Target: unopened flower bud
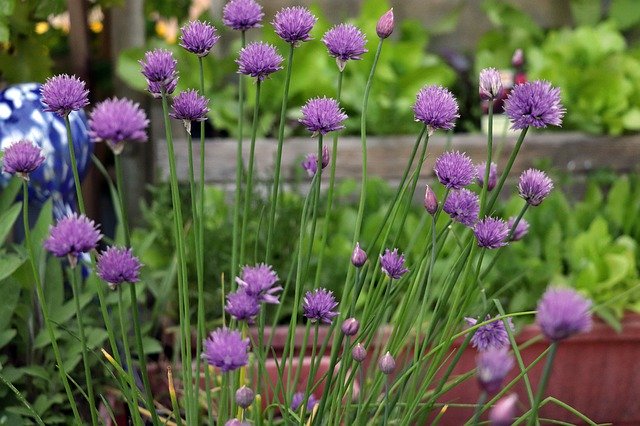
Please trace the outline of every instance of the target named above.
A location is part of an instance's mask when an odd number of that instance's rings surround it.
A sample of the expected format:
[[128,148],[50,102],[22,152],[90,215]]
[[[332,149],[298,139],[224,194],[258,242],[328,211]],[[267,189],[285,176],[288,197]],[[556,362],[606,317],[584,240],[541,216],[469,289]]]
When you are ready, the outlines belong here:
[[254,391],[246,386],[243,386],[236,391],[235,396],[236,404],[242,408],[247,409],[253,403],[254,399]]
[[512,66],[516,68],[521,68],[524,64],[524,55],[523,50],[519,48],[514,53],[512,57]]
[[485,100],[494,99],[498,98],[501,94],[503,89],[502,80],[500,74],[496,69],[492,68],[487,68],[480,71],[479,82],[479,92],[481,99]]
[[424,199],[424,206],[429,214],[433,215],[437,212],[438,206],[438,201],[436,196],[432,189],[427,185],[426,187]]
[[496,426],[509,426],[513,423],[516,412],[518,398],[517,394],[511,394],[501,399],[500,399],[490,411],[489,418],[491,425]]
[[364,347],[361,343],[358,343],[352,350],[352,358],[357,362],[362,362],[366,359],[367,353],[366,349]]
[[393,7],[382,16],[381,16],[377,23],[376,28],[376,33],[381,39],[385,39],[389,37],[392,33],[394,29],[394,20]]
[[366,263],[367,259],[367,255],[365,251],[361,249],[359,243],[356,243],[351,259],[352,264],[356,267],[361,267]]
[[347,336],[353,336],[357,334],[359,330],[360,325],[358,320],[354,318],[347,318],[342,324],[341,329],[343,333]]
[[386,354],[381,357],[378,364],[379,369],[382,373],[387,375],[393,373],[396,367],[395,361],[392,355],[387,350]]

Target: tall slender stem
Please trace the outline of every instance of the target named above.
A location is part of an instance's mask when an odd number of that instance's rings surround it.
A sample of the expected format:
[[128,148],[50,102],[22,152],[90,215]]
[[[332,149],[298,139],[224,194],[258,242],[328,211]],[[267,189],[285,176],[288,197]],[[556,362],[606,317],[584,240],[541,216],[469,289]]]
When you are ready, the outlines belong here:
[[98,425],[98,415],[95,403],[95,397],[89,362],[87,351],[87,343],[83,325],[82,312],[79,299],[80,295],[79,291],[79,287],[76,274],[74,268],[68,268],[68,275],[71,282],[73,297],[75,304],[77,325],[81,346],[81,351],[87,389],[87,396],[89,401],[91,420],[94,426]]
[[72,392],[67,378],[67,374],[61,357],[52,322],[50,320],[49,312],[36,262],[35,252],[33,246],[29,224],[28,201],[28,185],[26,181],[23,181],[23,221],[25,241],[29,255],[30,263],[36,286],[36,291],[39,301],[47,331],[50,339],[59,373],[72,411],[77,424],[81,425],[82,421]]
[[290,44],[284,87],[284,91],[282,101],[278,134],[278,142],[276,158],[275,162],[274,179],[272,191],[269,217],[265,258],[267,263],[270,261],[273,232],[275,225],[275,217],[277,212],[282,156],[286,118],[286,113],[288,102],[288,96],[292,72],[294,52],[295,48],[293,43]]
[[[231,276],[230,277],[232,284],[239,265],[238,256],[240,217],[241,192],[243,173],[243,155],[242,151],[243,139],[244,115],[244,76],[239,73],[238,100],[239,109],[238,116],[238,140],[236,152],[236,175],[235,190],[234,207],[233,230],[232,253]],[[241,31],[241,47],[244,48],[246,44],[246,31]]]
[[481,200],[480,217],[482,218],[485,212],[484,208],[485,206],[489,183],[490,170],[492,158],[493,126],[493,108],[494,102],[492,98],[488,102],[488,126],[487,149],[487,157],[482,189],[481,194]]
[[[127,369],[126,370],[130,377],[129,380],[131,388],[131,393],[132,405],[137,408],[138,403],[137,400],[137,393],[136,382],[134,373],[135,369],[132,360],[128,336],[128,325],[129,323],[126,318],[124,312],[124,308],[123,291],[120,285],[117,290],[118,294],[118,313],[120,322],[121,336],[124,348]],[[139,410],[135,414],[131,413],[134,418],[138,418],[138,422],[141,424]]]
[[242,225],[240,241],[240,254],[239,258],[240,262],[245,262],[245,257],[246,236],[249,220],[249,210],[253,189],[253,180],[255,153],[255,145],[258,125],[259,113],[260,93],[261,83],[259,79],[256,82],[256,92],[254,109],[250,149],[248,166],[247,181],[244,196],[244,203],[242,221]]
[[72,171],[74,179],[74,182],[79,211],[83,214],[85,214],[85,208],[80,179],[77,164],[75,152],[75,148],[73,143],[73,139],[70,124],[70,120],[68,114],[64,117],[67,136],[68,145],[69,151]]
[[506,166],[501,175],[500,179],[498,183],[492,192],[494,192],[489,202],[486,207],[485,212],[490,213],[492,208],[500,194],[501,191],[514,163],[527,132],[529,128],[527,127],[521,130],[521,132],[516,142],[516,144],[511,154]]
[[550,346],[549,352],[544,366],[541,378],[535,398],[534,403],[531,410],[531,415],[529,418],[528,425],[532,426],[536,424],[538,419],[538,412],[541,400],[545,392],[549,377],[551,372],[554,359],[557,352],[558,342],[553,342]]

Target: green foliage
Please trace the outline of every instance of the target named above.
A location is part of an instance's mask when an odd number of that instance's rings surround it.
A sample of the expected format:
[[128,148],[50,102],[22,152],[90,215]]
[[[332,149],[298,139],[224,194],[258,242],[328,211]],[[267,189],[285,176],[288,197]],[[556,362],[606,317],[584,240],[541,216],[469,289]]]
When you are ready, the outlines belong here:
[[[429,38],[428,33],[420,22],[406,19],[397,26],[394,36],[385,41],[383,54],[378,65],[377,80],[372,91],[367,118],[368,129],[371,134],[402,134],[416,132],[411,109],[417,91],[425,84],[451,85],[455,78],[455,73],[436,56],[427,52]],[[310,98],[318,96],[336,96],[338,70],[334,59],[329,56],[321,39],[331,24],[318,6],[312,6],[313,13],[319,18],[311,34],[314,40],[304,43],[295,50],[293,75],[289,95],[289,108],[287,112],[287,134],[304,132],[297,122],[300,107]],[[221,56],[213,54],[204,58],[206,91],[212,100],[210,117],[215,128],[233,135],[236,131],[238,110],[237,101],[237,67],[235,61],[240,45],[237,39],[230,46],[229,54]],[[341,104],[351,119],[347,120],[347,132],[355,134],[359,128],[359,117],[364,87],[372,63],[378,40],[375,30],[377,19],[389,8],[388,1],[367,0],[363,2],[360,15],[351,21],[366,33],[368,52],[361,61],[350,61],[345,70]],[[123,52],[119,58],[116,70],[119,77],[137,90],[146,90],[138,63],[147,49],[161,47],[171,49],[178,60],[180,76],[178,90],[199,87],[198,73],[192,71],[198,68],[198,59],[180,47],[153,40],[147,47]],[[260,134],[273,135],[277,130],[285,72],[277,72],[262,84]],[[286,58],[290,46],[277,37],[270,25],[265,25],[261,35],[263,40],[276,45],[281,55]],[[247,78],[249,104],[253,103],[255,92],[253,83]],[[223,38],[236,38],[237,34],[218,25]],[[247,104],[246,119],[250,123],[252,107]]]

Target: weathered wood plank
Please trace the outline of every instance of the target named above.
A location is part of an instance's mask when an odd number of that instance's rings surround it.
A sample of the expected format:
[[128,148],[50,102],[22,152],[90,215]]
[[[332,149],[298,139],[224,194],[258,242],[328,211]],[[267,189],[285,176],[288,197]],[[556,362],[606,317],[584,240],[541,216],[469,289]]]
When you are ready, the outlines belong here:
[[[539,159],[547,158],[556,169],[583,175],[593,169],[607,167],[620,173],[637,169],[640,164],[640,135],[614,137],[604,136],[594,136],[569,132],[530,133],[527,137],[511,173],[516,174],[533,165]],[[368,139],[368,168],[371,174],[393,181],[401,176],[415,139],[411,136],[391,136],[387,137],[372,137]],[[235,178],[236,141],[228,139],[211,139],[207,141],[206,158],[206,178],[207,182],[232,183]],[[359,137],[342,137],[339,142],[339,150],[336,174],[338,178],[359,177],[361,173],[361,150]],[[284,181],[290,181],[295,175],[295,171],[306,154],[316,149],[316,140],[309,138],[295,138],[285,141],[282,177]],[[277,142],[271,138],[256,141],[256,172],[259,179],[269,179],[272,173]],[[481,135],[454,135],[450,142],[450,148],[466,152],[477,162],[483,161],[486,154],[486,138]],[[433,176],[433,162],[448,146],[446,136],[437,135],[430,139],[427,159],[421,173],[423,177]],[[187,148],[185,139],[175,141],[179,178],[185,181],[188,175]],[[168,164],[165,144],[161,141],[155,148],[158,179],[168,179]],[[510,136],[504,140],[504,146],[497,161],[499,167],[505,164],[517,138]],[[199,157],[199,144],[193,143],[194,156]],[[246,158],[250,146],[247,140],[244,145]],[[496,138],[494,148],[500,144],[500,138]]]

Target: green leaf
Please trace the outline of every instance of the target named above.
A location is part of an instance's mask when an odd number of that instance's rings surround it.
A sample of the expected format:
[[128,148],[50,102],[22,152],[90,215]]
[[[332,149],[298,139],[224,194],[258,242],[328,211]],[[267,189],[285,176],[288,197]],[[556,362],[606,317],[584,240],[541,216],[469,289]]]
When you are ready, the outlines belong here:
[[0,348],[4,347],[6,344],[10,343],[17,333],[17,329],[10,329],[6,330],[0,331]]
[[26,259],[16,254],[8,254],[0,252],[0,265],[2,265],[2,268],[0,268],[0,281],[1,281],[12,275],[17,269],[25,263]]
[[17,203],[12,205],[8,210],[3,212],[0,216],[0,245],[2,245],[9,234],[12,230],[15,223],[21,211],[22,203]]
[[[3,300],[0,304],[0,330],[4,330],[9,326],[20,296],[21,290],[21,285],[16,279],[6,279],[0,283],[3,293]],[[4,265],[2,258],[0,258],[0,264]]]
[[[613,0],[609,10],[609,18],[614,21],[617,27],[622,30],[628,29],[640,22],[640,9],[638,6],[637,0]],[[598,1],[593,3],[599,3]]]
[[12,178],[9,182],[7,186],[3,188],[0,192],[0,211],[4,212],[14,203],[17,195],[21,188],[21,180],[17,178]]
[[144,57],[145,48],[131,48],[123,51],[118,57],[116,67],[116,75],[131,88],[142,91],[147,88],[147,84],[144,78],[140,72],[140,65],[138,61]]

